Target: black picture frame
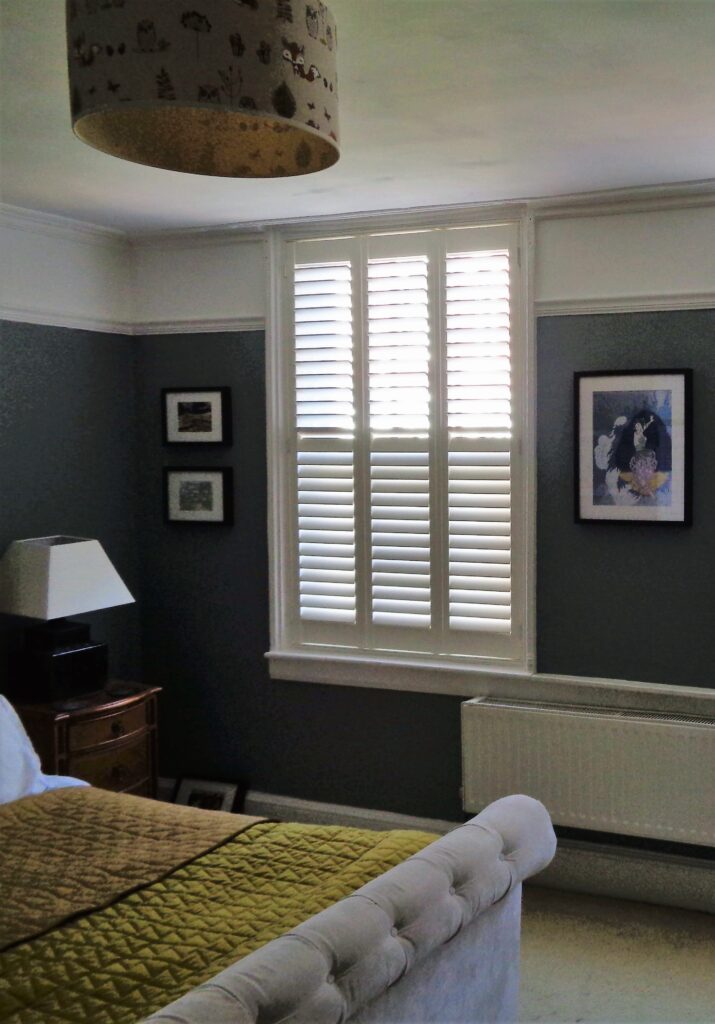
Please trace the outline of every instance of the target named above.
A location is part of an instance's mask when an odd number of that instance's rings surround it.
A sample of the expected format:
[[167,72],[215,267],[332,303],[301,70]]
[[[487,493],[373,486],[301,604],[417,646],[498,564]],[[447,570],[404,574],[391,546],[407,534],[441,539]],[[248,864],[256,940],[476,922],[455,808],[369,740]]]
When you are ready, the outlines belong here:
[[[208,525],[229,526],[233,525],[233,469],[228,467],[164,466],[164,518],[167,523],[183,525]],[[185,484],[193,484],[193,497],[190,490],[186,495],[182,508],[181,485],[183,475]],[[220,491],[217,499],[215,488],[220,482]],[[209,491],[200,484],[209,484],[213,489]]]
[[240,813],[243,809],[247,788],[246,782],[240,780],[231,782],[193,778],[180,778],[176,783],[172,799],[174,803],[196,807],[206,810],[217,810],[225,812]]
[[688,526],[692,524],[693,452],[693,369],[669,369],[581,371],[574,374],[574,515],[576,523],[614,523],[638,525]]
[[162,430],[164,444],[174,446],[209,447],[228,446],[232,444],[232,423],[231,388],[227,386],[214,387],[180,387],[162,388],[161,395]]

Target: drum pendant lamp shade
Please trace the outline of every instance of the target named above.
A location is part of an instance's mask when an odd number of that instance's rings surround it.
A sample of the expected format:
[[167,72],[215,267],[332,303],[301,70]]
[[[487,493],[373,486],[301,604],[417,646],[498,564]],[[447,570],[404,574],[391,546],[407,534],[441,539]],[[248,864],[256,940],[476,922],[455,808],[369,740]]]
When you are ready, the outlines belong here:
[[339,157],[336,64],[336,25],[324,3],[314,0],[66,0],[71,111],[75,135],[103,152],[135,162],[164,169],[215,176],[264,178],[306,174],[333,166]]

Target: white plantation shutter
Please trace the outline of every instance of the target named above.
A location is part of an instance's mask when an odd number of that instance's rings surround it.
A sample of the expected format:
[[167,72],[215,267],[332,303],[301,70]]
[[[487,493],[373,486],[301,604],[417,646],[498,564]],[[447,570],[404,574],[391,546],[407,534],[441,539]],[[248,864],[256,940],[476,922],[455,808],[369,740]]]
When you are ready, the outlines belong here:
[[518,661],[524,657],[524,561],[522,469],[513,473],[524,405],[515,392],[524,376],[515,355],[515,274],[518,231],[514,225],[482,228],[434,230],[292,243],[290,267],[294,282],[290,305],[294,327],[291,376],[293,383],[285,414],[289,429],[290,498],[285,509],[287,541],[279,553],[285,564],[287,646],[295,649],[316,644],[323,650],[400,653]]
[[429,472],[427,452],[379,451],[371,454],[372,607],[372,620],[375,624],[411,627],[429,627],[431,623]]
[[426,255],[368,258],[367,273],[369,370],[370,483],[372,618],[374,625],[425,628],[431,626],[430,565],[431,561],[429,451],[430,411],[430,328],[428,283],[429,261]]
[[354,463],[352,445],[355,423],[353,376],[352,274],[349,260],[296,268],[294,282],[295,336],[295,393],[296,397],[299,596],[299,610],[302,620],[328,624],[356,622]]
[[451,629],[507,634],[511,633],[511,511],[510,456],[512,425],[511,405],[510,282],[509,252],[497,251],[447,252],[445,271],[446,301],[447,411],[449,442],[448,526],[449,532],[449,624]]

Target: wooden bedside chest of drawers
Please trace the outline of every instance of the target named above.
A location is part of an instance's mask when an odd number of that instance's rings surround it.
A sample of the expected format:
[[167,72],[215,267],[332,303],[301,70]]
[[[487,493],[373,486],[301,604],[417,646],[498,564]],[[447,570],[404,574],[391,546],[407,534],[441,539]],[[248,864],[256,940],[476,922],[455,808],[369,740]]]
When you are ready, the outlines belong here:
[[56,704],[15,704],[16,709],[39,755],[44,773],[74,776],[100,788],[152,797],[156,795],[157,773],[157,698],[161,688],[135,686],[132,693],[126,693],[132,684],[110,683],[107,690],[64,706]]

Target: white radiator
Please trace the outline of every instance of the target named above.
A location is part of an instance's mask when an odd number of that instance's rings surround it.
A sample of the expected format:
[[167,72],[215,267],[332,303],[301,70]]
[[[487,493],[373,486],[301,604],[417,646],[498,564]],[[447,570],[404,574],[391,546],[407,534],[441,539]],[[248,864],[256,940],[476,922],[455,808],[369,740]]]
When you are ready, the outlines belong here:
[[462,704],[462,735],[464,810],[474,813],[496,798],[521,791],[539,799],[545,804],[557,825],[695,844],[715,845],[715,721],[701,718],[593,707],[546,704],[479,698]]

